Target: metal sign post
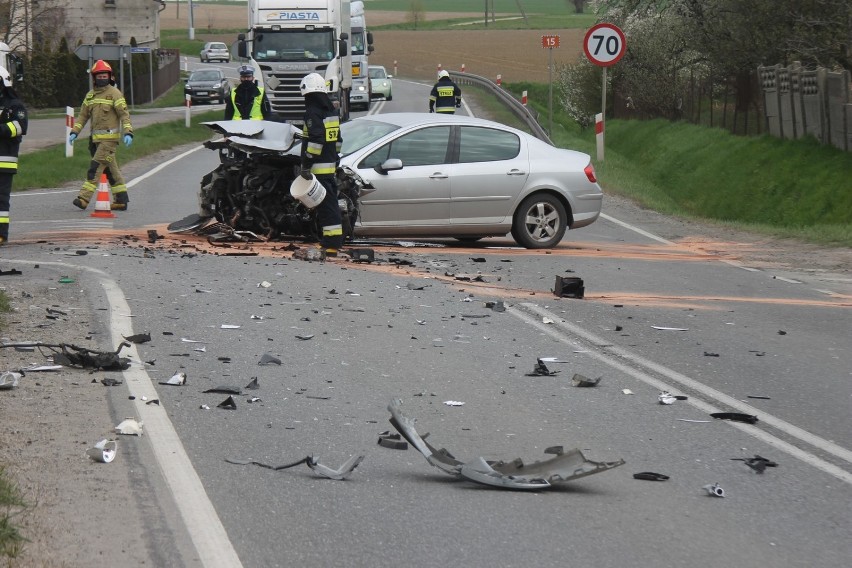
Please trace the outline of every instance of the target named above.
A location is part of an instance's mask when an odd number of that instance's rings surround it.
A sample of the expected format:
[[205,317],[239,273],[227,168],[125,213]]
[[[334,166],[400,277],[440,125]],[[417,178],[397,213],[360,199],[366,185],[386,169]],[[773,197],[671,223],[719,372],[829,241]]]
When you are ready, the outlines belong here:
[[559,47],[560,43],[560,39],[559,35],[554,35],[543,35],[541,39],[542,48],[548,49],[549,89],[548,110],[549,108],[549,121],[548,134],[552,137],[552,118],[553,112],[552,108],[553,94],[553,79],[552,75],[553,71],[553,49]]
[[607,23],[601,23],[590,28],[585,35],[583,48],[586,56],[594,64],[602,67],[602,110],[599,121],[596,116],[597,158],[601,163],[604,159],[604,128],[606,105],[607,67],[616,64],[624,55],[626,50],[626,42],[625,37],[621,29],[613,24]]

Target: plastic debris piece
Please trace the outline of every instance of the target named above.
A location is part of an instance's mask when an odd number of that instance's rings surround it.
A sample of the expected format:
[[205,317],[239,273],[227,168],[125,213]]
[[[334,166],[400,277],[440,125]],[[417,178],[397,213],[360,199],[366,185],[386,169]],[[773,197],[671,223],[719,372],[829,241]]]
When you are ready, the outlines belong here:
[[545,479],[537,478],[529,479],[503,475],[492,468],[481,456],[472,461],[463,464],[460,471],[460,475],[466,479],[482,484],[512,489],[529,490],[537,490],[549,488],[551,485]]
[[220,329],[240,329],[241,327],[240,325],[228,324],[221,324]]
[[21,373],[10,371],[4,371],[0,376],[0,390],[10,390],[18,386],[19,379],[23,377]]
[[249,403],[262,402],[262,401],[259,397],[253,396],[247,399],[248,404]]
[[669,405],[673,404],[677,400],[675,396],[666,391],[662,391],[658,396],[659,402],[664,405]]
[[273,285],[269,282],[267,281],[263,281],[259,283],[258,283],[257,287],[264,288],[268,288],[272,286]]
[[374,262],[375,258],[375,254],[373,249],[369,248],[351,248],[346,251],[354,262],[363,262],[370,263]]
[[575,374],[572,379],[572,385],[575,387],[596,387],[602,378],[603,377],[599,377],[592,379],[580,374]]
[[711,413],[710,416],[716,419],[728,420],[742,422],[752,424],[756,424],[759,420],[757,416],[741,413],[718,412],[720,413]]
[[259,389],[259,386],[258,377],[252,377],[250,381],[245,387],[245,389],[250,390],[255,390]]
[[314,334],[300,334],[295,336],[297,339],[304,340],[304,341],[312,339],[314,336]]
[[46,372],[57,371],[62,370],[63,366],[61,364],[53,365],[45,365],[34,364],[27,367],[24,367],[20,370],[30,372]]
[[709,495],[714,497],[725,498],[725,492],[723,488],[717,483],[713,484],[709,484],[702,487],[707,491]]
[[186,384],[187,376],[185,372],[176,372],[172,377],[165,381],[161,381],[158,383],[164,385],[183,386]]
[[754,455],[754,458],[730,458],[735,461],[742,461],[753,470],[756,474],[763,474],[767,467],[778,467],[777,463],[759,455]]
[[674,331],[688,331],[688,329],[686,328],[669,327],[659,326],[651,326],[652,328],[657,330]]
[[712,421],[707,420],[703,420],[685,419],[678,418],[676,420],[684,422],[697,423],[709,423]]
[[555,278],[554,294],[559,297],[567,297],[581,299],[584,297],[584,283],[581,277],[565,277],[557,275]]
[[669,476],[663,474],[652,472],[641,472],[633,474],[633,478],[639,480],[661,481],[665,481],[669,479]]
[[277,365],[281,365],[282,363],[281,359],[272,355],[269,353],[264,353],[258,363],[258,365],[264,366],[273,364]]
[[747,398],[756,399],[767,400],[771,400],[771,397],[767,396],[759,395],[747,395]]
[[543,361],[540,357],[536,362],[536,363],[532,372],[525,375],[526,376],[552,376],[557,374],[561,371],[550,371]]
[[182,337],[181,340],[181,342],[188,343],[203,343],[203,341],[195,340],[187,338]]
[[201,346],[193,348],[193,351],[198,352],[206,352],[206,346]]
[[215,393],[237,395],[243,394],[240,388],[235,386],[225,385],[221,385],[216,387],[215,387],[202,391],[204,393]]
[[158,399],[153,399],[146,402],[146,405],[154,405],[159,406],[160,404],[160,400]]
[[410,282],[406,284],[406,288],[413,291],[417,291],[422,290],[427,286],[426,284],[422,284],[411,282]]
[[136,334],[129,336],[123,338],[131,343],[138,344],[142,344],[151,341],[151,335],[147,331],[143,333]]
[[496,312],[505,312],[506,308],[503,301],[490,301],[485,303],[485,307],[491,309]]
[[704,356],[711,357],[719,357],[719,354],[717,353],[709,352],[705,351],[704,354]]
[[116,441],[103,439],[95,444],[95,446],[87,450],[87,454],[92,460],[103,463],[109,463],[113,461],[116,455],[117,447]]
[[115,433],[123,435],[130,435],[143,436],[143,422],[139,421],[134,418],[125,418],[120,424],[115,427]]
[[201,404],[199,408],[203,410],[210,410],[210,407],[206,404]]
[[332,469],[319,463],[315,458],[309,457],[305,463],[316,473],[324,477],[335,480],[343,480],[351,474],[354,470],[364,459],[363,455],[351,456],[343,465],[336,469]]
[[380,434],[378,440],[378,444],[389,449],[400,450],[408,450],[408,442],[404,441],[399,433],[394,434],[386,431]]
[[111,387],[113,386],[117,386],[123,384],[122,381],[112,378],[107,378],[109,377],[102,379],[100,382],[105,386]]
[[462,406],[466,403],[460,401],[448,400],[443,402],[445,405],[454,407],[457,406]]
[[632,395],[634,394],[632,390],[628,389],[624,388],[626,389],[622,389],[622,393],[626,395]]
[[553,319],[548,317],[543,317],[542,319],[542,323],[547,324],[553,324],[555,323]]
[[216,407],[231,410],[236,410],[237,406],[233,396],[229,396],[229,397],[217,405]]

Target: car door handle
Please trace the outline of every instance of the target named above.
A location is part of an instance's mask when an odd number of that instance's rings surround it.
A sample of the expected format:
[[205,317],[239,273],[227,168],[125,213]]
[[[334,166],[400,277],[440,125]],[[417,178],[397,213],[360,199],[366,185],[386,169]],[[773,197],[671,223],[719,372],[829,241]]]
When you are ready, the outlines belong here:
[[508,172],[507,171],[507,175],[513,176],[517,176],[526,175],[526,172],[517,169],[513,169]]
[[448,178],[448,175],[438,172],[436,172],[429,176],[430,179],[444,179]]

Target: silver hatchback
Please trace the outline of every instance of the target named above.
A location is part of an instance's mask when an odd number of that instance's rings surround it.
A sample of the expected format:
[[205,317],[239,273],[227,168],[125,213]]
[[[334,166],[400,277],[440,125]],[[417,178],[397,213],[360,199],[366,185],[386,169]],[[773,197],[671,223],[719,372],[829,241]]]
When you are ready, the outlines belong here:
[[226,63],[230,63],[230,53],[226,44],[221,42],[207,42],[200,52],[200,58],[201,62],[205,62],[220,61]]
[[593,223],[600,214],[603,195],[588,154],[554,147],[526,133],[495,122],[463,116],[420,113],[392,113],[363,117],[341,124],[343,173],[360,182],[360,219],[354,228],[357,236],[392,237],[454,237],[465,242],[510,233],[517,243],[527,248],[551,248],[559,243],[567,229],[576,229]]

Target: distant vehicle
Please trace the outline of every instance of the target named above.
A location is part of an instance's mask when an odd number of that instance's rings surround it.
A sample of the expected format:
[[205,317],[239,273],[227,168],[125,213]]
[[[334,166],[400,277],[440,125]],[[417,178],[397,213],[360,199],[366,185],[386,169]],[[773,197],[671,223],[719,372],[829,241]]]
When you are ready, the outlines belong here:
[[231,86],[223,71],[219,69],[200,69],[191,73],[186,82],[184,89],[184,93],[190,95],[191,103],[202,102],[216,102],[225,103],[226,98],[230,96]]
[[353,231],[357,237],[453,237],[462,241],[474,241],[484,237],[511,234],[519,245],[533,249],[554,247],[561,241],[566,230],[591,225],[601,213],[602,195],[589,154],[554,147],[526,133],[495,122],[458,115],[418,113],[390,113],[357,118],[341,124],[342,152],[340,164],[344,189],[353,180],[360,188],[360,214]]
[[226,63],[230,63],[230,53],[225,43],[219,42],[207,42],[200,52],[200,58],[201,62],[207,62],[220,61]]
[[392,75],[388,75],[384,67],[382,66],[369,65],[369,75],[372,91],[372,97],[377,99],[381,97],[388,101],[392,101]]

